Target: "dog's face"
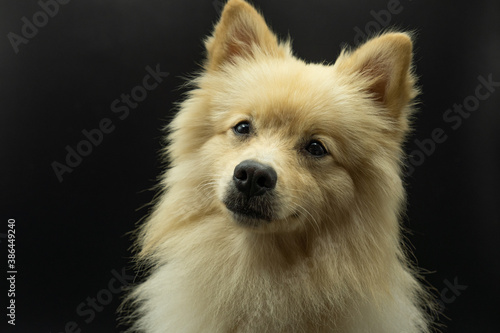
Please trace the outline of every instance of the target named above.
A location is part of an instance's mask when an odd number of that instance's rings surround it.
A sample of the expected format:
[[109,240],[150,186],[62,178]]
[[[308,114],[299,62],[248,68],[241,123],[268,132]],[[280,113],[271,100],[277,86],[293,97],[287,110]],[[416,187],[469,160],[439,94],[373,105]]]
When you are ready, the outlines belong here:
[[205,72],[196,82],[198,89],[192,92],[172,126],[174,130],[171,154],[174,160],[187,152],[196,157],[200,174],[199,188],[205,198],[211,198],[211,205],[231,217],[234,222],[258,232],[292,231],[302,228],[320,229],[324,223],[335,223],[336,218],[352,209],[355,200],[362,193],[377,191],[377,172],[384,173],[398,162],[401,142],[407,129],[406,105],[413,95],[413,81],[409,72],[411,56],[411,42],[408,36],[400,33],[384,35],[370,41],[351,54],[343,53],[333,66],[306,63],[292,56],[288,44],[279,44],[261,17],[251,6],[240,0],[230,0],[226,6],[212,37],[207,40],[208,59],[205,65]]
[[217,134],[210,139],[204,147],[207,155],[211,155],[217,198],[223,204],[235,221],[256,231],[293,230],[305,224],[315,225],[322,217],[317,213],[329,211],[331,206],[346,208],[354,194],[354,184],[343,157],[349,148],[342,145],[349,139],[342,137],[342,126],[351,126],[342,122],[345,91],[329,89],[335,83],[334,69],[319,65],[307,65],[292,58],[288,60],[254,64],[235,70],[234,81],[222,80],[214,99],[224,101],[222,105],[214,105],[212,123]]

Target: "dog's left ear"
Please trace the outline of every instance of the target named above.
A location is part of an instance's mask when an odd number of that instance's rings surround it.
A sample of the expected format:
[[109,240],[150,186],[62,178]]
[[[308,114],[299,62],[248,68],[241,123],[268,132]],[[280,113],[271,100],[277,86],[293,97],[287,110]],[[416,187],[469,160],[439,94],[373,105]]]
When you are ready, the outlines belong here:
[[387,33],[370,40],[351,53],[345,52],[338,58],[334,66],[337,71],[345,74],[352,75],[357,85],[365,88],[376,102],[380,103],[388,112],[389,116],[401,121],[406,122],[401,118],[407,118],[403,112],[408,104],[416,95],[415,80],[411,72],[412,50],[412,41],[410,36],[405,33]]
[[226,63],[234,63],[240,58],[254,58],[260,54],[264,54],[267,56],[276,56],[280,57],[284,55],[284,49],[279,46],[277,38],[267,26],[263,17],[258,13],[254,7],[242,0],[229,0],[224,8],[220,19],[215,28],[212,36],[207,39],[205,43],[208,54],[205,66],[206,70],[216,70]]

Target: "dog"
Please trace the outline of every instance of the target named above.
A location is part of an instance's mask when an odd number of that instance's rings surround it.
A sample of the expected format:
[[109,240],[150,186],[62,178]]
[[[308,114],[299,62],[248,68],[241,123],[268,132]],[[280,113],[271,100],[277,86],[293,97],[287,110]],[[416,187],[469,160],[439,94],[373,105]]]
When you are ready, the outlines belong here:
[[131,309],[132,331],[152,333],[251,333],[274,332],[403,333],[428,332],[432,330],[432,300],[416,268],[409,260],[400,222],[404,210],[405,194],[402,180],[403,144],[409,131],[415,97],[419,94],[412,68],[412,36],[403,32],[385,32],[369,40],[354,50],[343,50],[333,65],[307,63],[292,55],[290,42],[280,42],[255,8],[243,0],[228,0],[212,35],[205,40],[207,55],[201,73],[191,81],[191,89],[168,128],[168,145],[164,153],[170,164],[160,181],[161,191],[150,215],[137,232],[137,259],[140,267],[148,267],[148,276],[131,291],[126,302]]

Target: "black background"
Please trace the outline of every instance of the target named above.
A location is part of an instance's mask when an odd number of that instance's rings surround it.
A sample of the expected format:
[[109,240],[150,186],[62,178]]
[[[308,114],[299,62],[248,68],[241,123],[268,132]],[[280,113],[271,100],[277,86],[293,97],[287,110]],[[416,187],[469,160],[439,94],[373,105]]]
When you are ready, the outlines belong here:
[[[161,129],[170,119],[174,102],[181,99],[183,78],[198,69],[203,57],[202,38],[210,33],[222,6],[222,1],[196,0],[182,1],[86,0],[60,5],[59,10],[16,54],[8,38],[9,31],[21,36],[24,15],[32,22],[33,15],[42,9],[36,1],[2,1],[0,11],[0,78],[1,214],[0,239],[2,332],[64,332],[68,322],[74,322],[82,332],[117,332],[115,311],[122,296],[106,291],[115,271],[129,270],[131,239],[127,234],[148,211],[140,208],[151,200],[154,194],[150,189],[162,167],[159,157]],[[472,101],[481,76],[500,82],[500,5],[499,1],[436,1],[400,0],[401,12],[391,15],[387,25],[416,31],[415,66],[423,92],[413,133],[406,149],[418,166],[406,179],[409,199],[406,225],[414,232],[408,235],[420,266],[430,271],[426,278],[444,297],[444,332],[499,332],[500,260],[499,250],[500,160],[500,86],[454,129],[442,116],[454,105]],[[268,22],[280,37],[293,37],[293,48],[298,56],[311,62],[334,61],[343,43],[354,45],[357,38],[355,29],[377,28],[373,14],[387,9],[389,1],[315,1],[255,0],[254,4],[262,10]],[[67,145],[75,148],[84,137],[81,131],[97,128],[103,118],[109,118],[115,127],[88,156],[59,182],[51,166],[54,161],[64,163]],[[142,83],[146,66],[158,66],[170,75],[121,121],[111,109],[111,103]],[[16,328],[6,325],[6,298],[7,221],[10,217],[16,219]],[[92,320],[77,313],[77,306],[98,295],[112,296]],[[431,153],[424,155],[414,140],[427,142],[435,128],[442,128],[448,139],[436,145]],[[454,294],[447,285],[456,283],[463,287]]]

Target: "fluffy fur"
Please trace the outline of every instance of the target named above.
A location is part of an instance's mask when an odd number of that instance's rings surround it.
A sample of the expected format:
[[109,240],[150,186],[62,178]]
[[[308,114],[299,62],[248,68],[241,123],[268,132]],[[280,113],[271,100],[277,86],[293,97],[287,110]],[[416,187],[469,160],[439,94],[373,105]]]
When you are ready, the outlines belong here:
[[[430,305],[427,295],[419,283],[403,249],[400,219],[405,197],[401,178],[402,144],[409,127],[412,100],[417,94],[411,69],[412,45],[410,35],[403,33],[386,33],[370,40],[352,52],[343,51],[333,66],[307,63],[293,56],[288,43],[280,43],[254,8],[242,0],[229,0],[212,35],[206,40],[207,56],[203,71],[193,82],[193,87],[169,128],[169,143],[166,153],[170,167],[161,179],[162,192],[150,216],[138,232],[138,262],[150,268],[150,275],[130,293],[128,301],[133,308],[133,331],[150,333],[277,332],[410,333],[431,331],[425,309]],[[264,196],[271,219],[267,221],[256,219],[248,226],[226,207],[235,168],[243,160],[253,160],[272,167],[279,176],[272,196]],[[327,150],[326,156],[312,156],[306,149],[311,140],[321,143]],[[252,131],[242,138],[235,133],[234,126],[242,121],[249,123]]]

